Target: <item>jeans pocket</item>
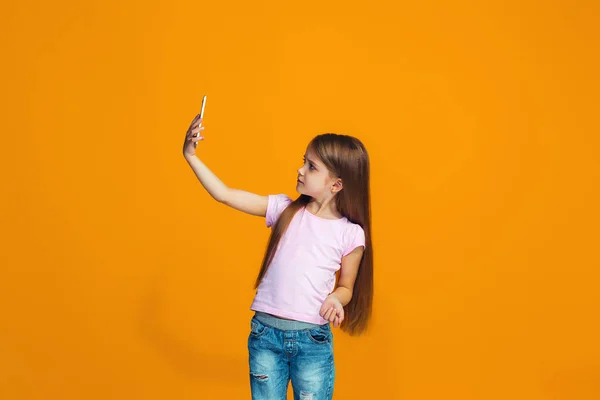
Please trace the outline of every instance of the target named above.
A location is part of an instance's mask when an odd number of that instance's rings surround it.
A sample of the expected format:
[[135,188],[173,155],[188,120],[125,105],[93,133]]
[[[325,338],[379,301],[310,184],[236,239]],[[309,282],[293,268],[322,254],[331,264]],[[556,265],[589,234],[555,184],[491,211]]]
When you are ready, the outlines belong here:
[[265,334],[266,330],[267,331],[268,327],[255,318],[254,317],[251,319],[251,323],[250,336],[256,338],[260,337]]
[[308,338],[313,342],[319,344],[327,344],[331,342],[331,338],[332,334],[330,330],[322,328],[313,328],[315,329],[310,329],[306,331]]

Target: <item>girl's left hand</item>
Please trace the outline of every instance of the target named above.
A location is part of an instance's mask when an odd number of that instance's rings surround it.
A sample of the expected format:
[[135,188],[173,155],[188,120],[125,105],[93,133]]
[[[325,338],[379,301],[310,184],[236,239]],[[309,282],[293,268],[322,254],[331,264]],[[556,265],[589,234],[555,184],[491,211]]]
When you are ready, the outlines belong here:
[[320,314],[324,319],[334,323],[335,328],[339,327],[344,318],[344,311],[343,306],[335,294],[330,294],[323,303],[320,310]]

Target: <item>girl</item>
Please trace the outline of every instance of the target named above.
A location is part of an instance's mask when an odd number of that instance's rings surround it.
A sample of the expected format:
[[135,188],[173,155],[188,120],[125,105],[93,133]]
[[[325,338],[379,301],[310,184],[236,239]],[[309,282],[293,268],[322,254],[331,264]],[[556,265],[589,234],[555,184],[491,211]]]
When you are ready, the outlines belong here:
[[261,268],[254,286],[257,290],[251,308],[255,313],[251,320],[248,340],[251,399],[286,399],[288,385],[291,378],[295,400],[302,399],[320,400],[332,398],[335,373],[333,354],[333,337],[329,323],[352,335],[364,333],[371,315],[373,288],[373,257],[371,237],[369,184],[369,157],[362,142],[351,136],[328,133],[315,136],[307,146],[302,165],[298,170],[296,189],[301,195],[293,200],[284,194],[260,195],[228,187],[215,176],[196,155],[196,143],[205,138],[199,135],[204,128],[198,114],[187,131],[183,149],[184,156],[203,186],[215,200],[241,211],[266,218],[266,226],[272,228],[271,234]]

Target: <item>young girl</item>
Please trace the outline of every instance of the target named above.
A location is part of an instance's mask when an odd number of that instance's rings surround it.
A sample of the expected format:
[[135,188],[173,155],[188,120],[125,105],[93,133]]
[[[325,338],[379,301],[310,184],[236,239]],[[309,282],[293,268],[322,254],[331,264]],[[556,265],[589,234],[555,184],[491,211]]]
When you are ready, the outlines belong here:
[[333,337],[329,323],[352,335],[364,333],[370,318],[373,292],[373,258],[371,234],[369,184],[369,158],[363,143],[354,137],[329,133],[316,136],[308,144],[302,165],[298,170],[296,189],[301,195],[294,200],[282,193],[263,196],[225,186],[196,156],[197,141],[205,139],[200,134],[204,128],[198,114],[188,129],[183,148],[184,156],[203,186],[215,200],[249,214],[266,217],[266,226],[272,228],[271,234],[262,265],[254,286],[257,291],[250,309],[256,311],[251,320],[248,340],[250,381],[252,399],[286,399],[288,384],[291,379],[295,400],[302,399],[320,400],[332,398],[335,373],[333,354]]

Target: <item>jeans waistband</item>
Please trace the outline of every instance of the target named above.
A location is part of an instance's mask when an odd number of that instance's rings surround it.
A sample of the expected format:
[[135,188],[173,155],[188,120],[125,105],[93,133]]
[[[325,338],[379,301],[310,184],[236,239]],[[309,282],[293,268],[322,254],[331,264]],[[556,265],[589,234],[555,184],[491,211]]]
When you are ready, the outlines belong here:
[[302,321],[290,320],[278,317],[274,315],[259,311],[255,311],[255,317],[261,322],[272,327],[282,330],[294,330],[313,329],[325,326],[328,326],[328,324],[321,325]]

